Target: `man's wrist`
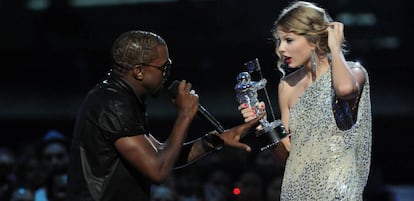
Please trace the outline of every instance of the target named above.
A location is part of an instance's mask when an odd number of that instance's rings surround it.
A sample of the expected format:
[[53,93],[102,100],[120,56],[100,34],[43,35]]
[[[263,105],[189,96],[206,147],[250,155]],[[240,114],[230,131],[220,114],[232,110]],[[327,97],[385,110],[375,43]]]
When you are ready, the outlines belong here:
[[262,131],[264,129],[262,124],[260,124],[254,129],[257,129],[255,130],[259,132]]
[[211,131],[201,137],[203,148],[206,150],[213,150],[217,151],[223,148],[224,144],[224,141],[221,139],[219,134],[215,131]]

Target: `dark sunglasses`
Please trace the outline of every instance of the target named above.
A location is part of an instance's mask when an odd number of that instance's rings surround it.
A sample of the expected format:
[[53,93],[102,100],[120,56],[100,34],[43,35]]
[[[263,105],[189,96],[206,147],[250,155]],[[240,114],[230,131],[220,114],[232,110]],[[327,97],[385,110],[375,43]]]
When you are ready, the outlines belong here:
[[156,68],[162,72],[163,77],[168,77],[170,75],[170,71],[172,63],[172,61],[169,57],[167,61],[167,62],[161,66],[152,65],[150,64],[142,63],[139,65],[146,66]]

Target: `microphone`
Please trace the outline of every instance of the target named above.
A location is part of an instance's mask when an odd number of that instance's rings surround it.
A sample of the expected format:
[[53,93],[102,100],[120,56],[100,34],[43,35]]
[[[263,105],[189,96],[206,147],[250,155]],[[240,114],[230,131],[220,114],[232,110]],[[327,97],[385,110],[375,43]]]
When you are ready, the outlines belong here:
[[[221,126],[221,124],[204,108],[200,103],[199,105],[197,115],[211,124],[219,133],[223,133],[225,129]],[[175,98],[178,92],[178,88],[179,82],[180,81],[176,80],[172,82],[172,83],[168,88],[168,90],[170,94],[173,98]]]

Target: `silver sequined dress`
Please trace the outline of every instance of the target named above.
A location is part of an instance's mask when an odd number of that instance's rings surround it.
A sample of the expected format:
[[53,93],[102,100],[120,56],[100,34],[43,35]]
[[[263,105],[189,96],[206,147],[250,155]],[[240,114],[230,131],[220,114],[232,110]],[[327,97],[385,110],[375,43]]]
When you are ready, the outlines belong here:
[[344,131],[340,130],[336,125],[332,109],[332,98],[334,93],[331,83],[331,72],[330,70],[310,85],[297,101],[290,111],[289,123],[289,127],[291,131],[291,149],[284,174],[281,195],[281,200],[308,201],[330,201],[334,200],[349,201],[362,201],[363,191],[367,181],[370,166],[372,130],[370,92],[368,75],[363,67],[359,63],[349,62],[350,67],[361,67],[366,73],[366,81],[361,95],[358,109],[357,120],[353,127]]

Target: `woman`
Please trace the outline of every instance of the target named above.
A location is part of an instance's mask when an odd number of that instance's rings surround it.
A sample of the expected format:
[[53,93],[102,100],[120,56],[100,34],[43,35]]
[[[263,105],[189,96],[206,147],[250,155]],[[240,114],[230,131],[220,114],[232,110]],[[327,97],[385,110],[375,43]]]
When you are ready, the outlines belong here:
[[[296,1],[283,10],[274,25],[273,34],[276,40],[276,53],[280,59],[278,66],[283,75],[279,83],[278,92],[281,121],[289,132],[289,137],[283,139],[273,151],[285,166],[280,200],[362,200],[364,188],[366,184],[369,172],[371,148],[371,111],[368,72],[358,63],[345,60],[343,24],[339,22],[333,22],[325,10],[313,3],[301,1]],[[247,122],[256,115],[250,108],[240,104],[239,109]],[[293,72],[287,75],[284,70],[298,68]]]

